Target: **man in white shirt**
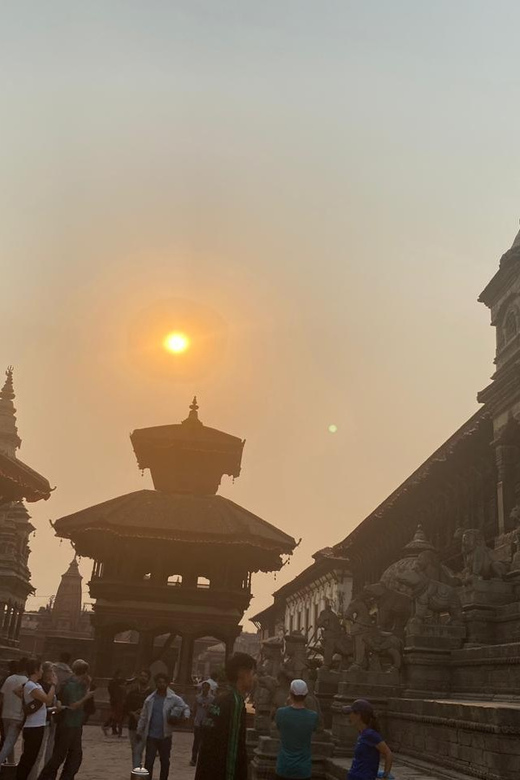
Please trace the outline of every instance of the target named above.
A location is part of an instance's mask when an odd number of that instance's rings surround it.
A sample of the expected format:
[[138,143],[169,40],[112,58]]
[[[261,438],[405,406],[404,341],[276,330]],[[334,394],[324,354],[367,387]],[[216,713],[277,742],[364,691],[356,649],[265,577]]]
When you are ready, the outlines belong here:
[[24,718],[21,697],[13,692],[26,683],[28,679],[26,675],[22,673],[25,665],[26,659],[18,659],[10,663],[10,670],[11,674],[7,677],[0,691],[2,695],[2,718],[5,738],[3,746],[0,752],[0,766],[8,757],[9,763],[15,764],[14,748],[20,734]]

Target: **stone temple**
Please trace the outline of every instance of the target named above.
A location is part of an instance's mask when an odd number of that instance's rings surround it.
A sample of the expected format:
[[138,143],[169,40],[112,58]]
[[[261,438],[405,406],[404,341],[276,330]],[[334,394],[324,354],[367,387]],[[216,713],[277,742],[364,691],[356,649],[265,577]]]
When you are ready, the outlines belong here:
[[29,552],[29,536],[35,530],[23,501],[34,502],[48,499],[52,493],[49,481],[16,457],[21,441],[18,432],[14,403],[13,368],[8,368],[4,385],[0,391],[0,663],[18,653],[21,624],[27,598],[33,591],[30,581],[30,572],[28,566]]
[[[181,637],[180,656],[177,665],[177,684],[191,684],[195,641],[203,637],[212,637],[225,644],[227,653],[231,652],[241,629],[240,622],[252,599],[251,580],[253,572],[280,570],[285,555],[291,555],[296,543],[294,539],[231,500],[217,494],[222,477],[226,475],[237,478],[240,474],[244,442],[239,438],[204,425],[199,419],[197,402],[194,398],[188,417],[182,423],[135,430],[130,436],[140,470],[150,469],[154,487],[114,498],[57,520],[54,525],[57,535],[71,540],[78,555],[94,559],[89,593],[95,600],[93,616],[95,672],[100,677],[110,676],[119,662],[120,643],[114,641],[122,632],[133,631],[139,634],[135,667],[148,667],[162,661],[171,672],[168,653],[177,637]],[[158,650],[156,641],[158,637],[164,637]]]
[[[482,406],[419,468],[343,540],[332,548],[336,557],[346,562],[352,584],[352,598],[341,611],[322,601],[311,632],[320,631],[322,666],[316,670],[316,661],[308,648],[304,673],[313,682],[315,696],[332,740],[333,756],[327,739],[316,740],[314,777],[343,777],[355,740],[341,707],[359,697],[370,698],[382,715],[382,728],[392,748],[409,764],[437,766],[442,777],[472,777],[484,780],[517,780],[520,775],[520,232],[510,249],[501,257],[499,269],[479,298],[489,309],[496,334],[495,370],[490,384],[477,395]],[[273,778],[275,747],[268,717],[273,708],[272,679],[291,678],[295,664],[294,637],[285,624],[285,634],[264,638],[260,677],[259,712],[263,713],[250,736],[255,778]],[[273,621],[270,608],[257,616],[264,637]],[[273,607],[284,614],[276,600]]]

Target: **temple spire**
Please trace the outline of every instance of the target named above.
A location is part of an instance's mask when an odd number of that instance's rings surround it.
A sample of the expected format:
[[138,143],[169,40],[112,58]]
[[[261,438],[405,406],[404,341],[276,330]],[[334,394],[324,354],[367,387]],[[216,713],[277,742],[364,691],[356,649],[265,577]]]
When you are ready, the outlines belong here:
[[13,367],[9,366],[6,372],[6,379],[0,394],[0,451],[12,457],[15,457],[16,451],[21,445],[21,441],[19,437],[16,422],[16,410],[13,403],[15,396],[13,382]]
[[202,422],[199,420],[198,413],[199,407],[197,401],[197,396],[194,396],[192,402],[190,406],[190,411],[188,417],[183,422],[183,424],[188,423],[195,423],[202,426]]

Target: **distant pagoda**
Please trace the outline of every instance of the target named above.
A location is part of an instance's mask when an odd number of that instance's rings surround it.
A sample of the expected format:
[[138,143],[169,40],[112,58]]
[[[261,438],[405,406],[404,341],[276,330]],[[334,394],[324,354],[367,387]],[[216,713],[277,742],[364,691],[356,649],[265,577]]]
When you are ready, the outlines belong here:
[[97,674],[106,675],[112,671],[115,634],[130,630],[139,632],[138,663],[143,666],[151,664],[155,637],[169,634],[168,647],[179,635],[182,639],[177,679],[179,683],[187,684],[191,677],[194,643],[200,637],[211,636],[223,641],[229,654],[240,631],[240,622],[251,600],[251,573],[260,571],[267,572],[281,569],[283,555],[291,554],[296,544],[294,539],[242,507],[217,493],[223,475],[239,477],[244,440],[206,426],[199,420],[197,402],[194,398],[188,418],[181,423],[136,430],[130,436],[140,469],[150,469],[155,489],[138,491],[121,496],[57,520],[54,525],[57,535],[71,540],[78,555],[95,559],[89,593],[94,598],[95,662]]

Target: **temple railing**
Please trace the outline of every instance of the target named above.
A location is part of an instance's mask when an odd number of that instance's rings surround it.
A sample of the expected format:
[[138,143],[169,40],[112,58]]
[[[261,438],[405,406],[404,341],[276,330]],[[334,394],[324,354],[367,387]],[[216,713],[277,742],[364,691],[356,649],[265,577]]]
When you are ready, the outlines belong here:
[[221,587],[213,584],[204,586],[198,585],[186,586],[171,584],[159,585],[150,580],[128,581],[104,578],[94,578],[89,582],[90,596],[95,599],[99,598],[120,601],[147,601],[156,603],[207,605],[221,603],[248,604],[251,597],[250,589]]

